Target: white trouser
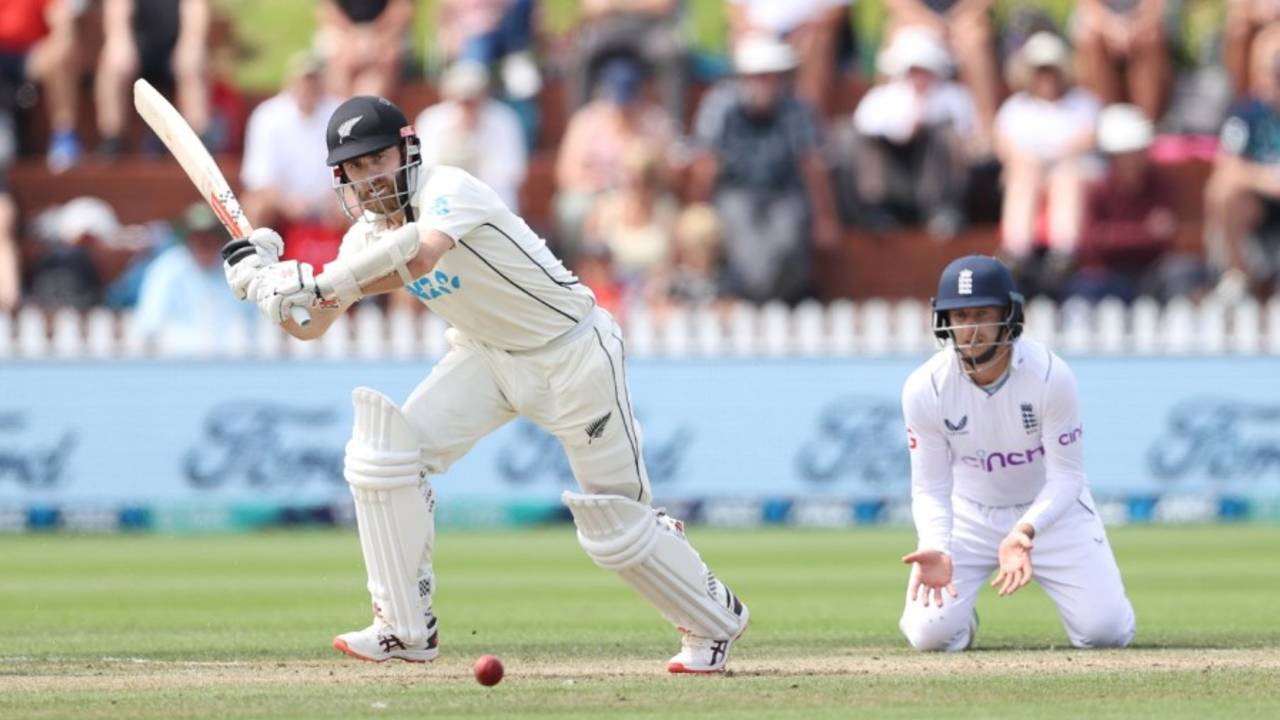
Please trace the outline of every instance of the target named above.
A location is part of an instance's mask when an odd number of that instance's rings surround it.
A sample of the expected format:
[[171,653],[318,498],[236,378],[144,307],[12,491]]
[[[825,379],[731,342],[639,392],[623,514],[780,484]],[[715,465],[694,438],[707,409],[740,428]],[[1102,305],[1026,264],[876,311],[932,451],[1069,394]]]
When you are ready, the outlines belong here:
[[442,474],[484,436],[520,414],[557,437],[566,452],[575,477],[585,493],[618,495],[648,504],[651,494],[642,454],[642,439],[628,392],[621,330],[609,314],[598,307],[577,329],[543,349],[521,352],[508,352],[477,342],[453,328],[448,333],[451,349],[403,404],[403,413],[418,430],[423,443],[423,460],[429,474]]
[[[1129,644],[1135,633],[1135,614],[1126,594],[1117,564],[1091,495],[1086,488],[1079,499],[1058,521],[1034,538],[1031,556],[1033,576],[1055,603],[1070,642],[1076,647],[1121,647]],[[925,606],[908,598],[899,626],[913,647],[922,650],[962,650],[970,643],[971,621],[979,591],[998,566],[998,545],[1026,511],[1027,506],[990,507],[954,495],[953,500],[953,580],[959,597],[953,599],[946,594],[944,607]]]

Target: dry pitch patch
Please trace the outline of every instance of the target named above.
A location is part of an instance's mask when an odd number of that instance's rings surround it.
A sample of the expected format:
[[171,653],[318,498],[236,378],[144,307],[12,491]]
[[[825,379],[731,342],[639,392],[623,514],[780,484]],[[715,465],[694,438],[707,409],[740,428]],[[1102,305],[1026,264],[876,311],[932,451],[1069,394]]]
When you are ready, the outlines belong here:
[[[137,658],[105,658],[95,661],[0,658],[0,694],[131,690],[204,689],[291,686],[417,684],[426,679],[450,683],[473,683],[470,658],[445,658],[428,665],[401,663],[370,664],[343,659],[283,661],[162,661]],[[855,651],[843,655],[778,658],[769,660],[737,659],[725,677],[756,678],[799,676],[893,676],[938,675],[981,677],[1025,672],[1056,675],[1121,674],[1144,672],[1225,672],[1248,669],[1280,674],[1280,649],[1141,649],[1109,651],[1047,650],[1039,651],[978,650],[954,655],[911,653],[903,650]],[[661,662],[636,660],[603,661],[585,658],[576,660],[508,660],[505,684],[610,681],[630,681],[668,677]]]

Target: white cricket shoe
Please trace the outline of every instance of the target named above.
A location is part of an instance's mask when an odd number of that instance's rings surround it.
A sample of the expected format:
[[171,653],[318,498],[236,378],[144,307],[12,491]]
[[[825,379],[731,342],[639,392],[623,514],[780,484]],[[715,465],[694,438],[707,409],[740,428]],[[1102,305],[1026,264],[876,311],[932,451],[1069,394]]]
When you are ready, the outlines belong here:
[[345,633],[334,638],[332,647],[347,655],[360,660],[380,663],[393,658],[409,662],[429,662],[435,659],[438,653],[438,633],[436,629],[436,620],[433,616],[428,622],[429,639],[421,644],[413,645],[404,642],[395,635],[391,626],[376,616],[372,625],[362,630]]
[[738,632],[733,638],[726,640],[717,640],[697,635],[687,630],[682,629],[682,650],[668,661],[668,673],[713,673],[722,672],[725,668],[732,645],[744,632],[749,622],[749,610],[744,603],[740,615],[741,622]]

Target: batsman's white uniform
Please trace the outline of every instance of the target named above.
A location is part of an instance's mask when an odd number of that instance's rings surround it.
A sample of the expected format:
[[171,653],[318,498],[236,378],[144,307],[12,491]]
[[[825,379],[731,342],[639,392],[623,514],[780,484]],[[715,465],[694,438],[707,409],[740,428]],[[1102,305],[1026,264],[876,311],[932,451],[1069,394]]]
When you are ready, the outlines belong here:
[[[573,512],[581,544],[598,565],[616,571],[678,626],[723,645],[717,658],[713,646],[705,655],[719,662],[748,619],[744,605],[708,571],[685,538],[679,523],[649,508],[650,488],[642,452],[642,433],[636,421],[626,382],[625,349],[621,330],[609,314],[597,306],[593,293],[566,269],[522,219],[507,208],[492,189],[458,168],[438,165],[426,170],[413,204],[417,222],[448,235],[455,243],[430,272],[405,287],[453,326],[448,332],[450,349],[398,411],[382,398],[386,415],[400,415],[416,440],[422,475],[443,473],[483,436],[520,414],[559,438],[584,494],[566,493],[563,499]],[[408,596],[396,607],[397,587],[420,587],[430,625],[431,537],[425,539],[425,561],[415,568],[414,551],[424,540],[404,531],[405,520],[388,532],[381,530],[391,518],[369,503],[374,509],[359,518],[373,599],[401,635],[420,642],[429,632]],[[357,494],[357,513],[365,513],[359,498],[369,442],[361,440],[361,391],[357,391],[357,430],[348,450],[348,478]],[[382,229],[368,213],[347,232],[338,255],[341,260],[367,246]],[[401,498],[429,523],[433,503],[429,492],[403,490]],[[406,486],[419,484],[418,471],[408,473],[390,457],[385,464]],[[374,419],[363,424],[393,427],[402,419]],[[397,538],[406,538],[403,550],[397,549]]]
[[937,549],[951,554],[958,598],[927,607],[908,599],[899,625],[913,647],[924,650],[960,650],[969,646],[976,624],[974,610],[980,587],[998,566],[997,550],[1002,539],[1021,521],[1034,527],[1033,576],[1055,603],[1071,643],[1077,647],[1127,646],[1135,632],[1135,616],[1085,478],[1082,459],[1083,428],[1079,419],[1076,380],[1065,362],[1035,341],[1020,338],[1013,343],[1010,373],[994,391],[977,386],[965,372],[952,348],[941,350],[908,377],[902,395],[911,459],[913,511],[920,549]]

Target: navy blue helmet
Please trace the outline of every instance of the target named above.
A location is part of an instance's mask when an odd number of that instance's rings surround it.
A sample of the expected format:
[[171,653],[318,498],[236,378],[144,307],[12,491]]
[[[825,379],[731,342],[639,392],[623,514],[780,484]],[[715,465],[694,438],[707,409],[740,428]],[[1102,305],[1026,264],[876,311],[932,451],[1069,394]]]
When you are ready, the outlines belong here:
[[359,217],[367,210],[382,215],[387,203],[379,199],[360,200],[357,188],[366,191],[372,189],[377,178],[367,178],[352,182],[341,167],[343,162],[392,147],[400,148],[400,165],[390,178],[393,189],[391,198],[396,209],[404,209],[412,217],[412,200],[418,189],[421,161],[420,143],[415,131],[399,107],[385,98],[374,96],[354,96],[339,105],[329,119],[326,134],[328,153],[326,161],[333,171],[333,185],[345,214],[354,219]]
[[932,300],[934,334],[942,341],[952,338],[948,311],[964,308],[995,306],[1007,308],[1000,339],[1008,343],[1022,333],[1024,298],[1017,290],[1010,270],[995,257],[980,255],[969,255],[955,260],[948,264],[940,276],[937,293]]

